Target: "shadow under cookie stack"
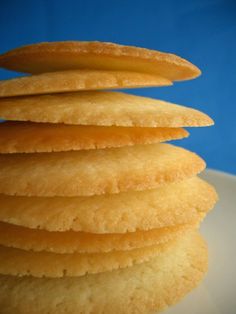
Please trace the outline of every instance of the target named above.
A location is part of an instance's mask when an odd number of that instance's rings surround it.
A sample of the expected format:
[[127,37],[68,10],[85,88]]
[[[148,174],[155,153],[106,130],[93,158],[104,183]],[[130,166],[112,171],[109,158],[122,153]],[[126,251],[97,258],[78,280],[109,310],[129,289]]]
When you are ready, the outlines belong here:
[[197,176],[205,167],[205,163],[199,156],[182,148],[161,142],[187,137],[188,133],[183,127],[207,126],[214,123],[207,115],[196,110],[162,101],[109,90],[116,89],[170,85],[175,81],[196,78],[200,73],[199,69],[187,61],[174,55],[145,49],[98,42],[61,42],[36,44],[12,50],[0,56],[0,67],[20,72],[33,74],[0,82],[0,118],[7,120],[0,125],[0,314],[51,314],[106,313],[117,314],[158,312],[177,302],[199,284],[207,270],[207,247],[198,232],[199,224],[217,201],[217,195],[213,187]]

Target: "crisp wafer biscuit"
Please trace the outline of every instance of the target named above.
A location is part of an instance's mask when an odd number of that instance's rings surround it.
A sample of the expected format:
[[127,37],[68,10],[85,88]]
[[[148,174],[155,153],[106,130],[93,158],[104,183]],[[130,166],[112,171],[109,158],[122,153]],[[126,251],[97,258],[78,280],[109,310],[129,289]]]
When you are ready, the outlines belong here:
[[0,245],[17,248],[25,250],[32,250],[37,252],[41,251],[45,251],[57,253],[87,253],[104,252],[130,250],[147,246],[157,245],[168,241],[185,232],[190,229],[197,228],[200,221],[203,215],[199,214],[199,215],[193,224],[179,225],[145,231],[141,231],[119,234],[98,234],[79,232],[68,231],[66,232],[47,232],[49,231],[31,229],[3,223],[0,223]]
[[73,92],[83,90],[117,89],[122,88],[130,88],[156,86],[167,86],[172,85],[172,82],[165,78],[144,73],[140,73],[123,71],[107,71],[85,70],[77,70],[73,71],[54,72],[22,77],[0,81],[0,97],[6,97],[28,95],[33,95],[54,93]]
[[5,98],[0,98],[0,118],[11,120],[58,123],[88,125],[121,126],[152,127],[174,127],[205,126],[213,124],[212,118],[197,110],[163,101],[117,92],[90,91],[88,92],[66,93],[50,95],[43,95],[23,97]]
[[87,274],[94,274],[121,268],[129,267],[138,263],[144,262],[164,251],[168,249],[169,246],[173,246],[176,241],[176,239],[153,246],[146,247],[125,251],[113,251],[105,253],[84,253],[60,254],[42,251],[40,252],[35,252],[0,246],[0,274],[24,276],[44,277],[49,277],[80,276]]
[[135,144],[149,144],[162,142],[170,140],[183,138],[188,136],[188,132],[180,128],[147,128],[125,127],[121,127],[87,126],[43,123],[19,122],[5,122],[0,124],[0,153],[45,152],[61,151],[82,150],[114,147],[131,146]]
[[87,197],[33,197],[11,196],[0,194],[0,221],[30,228],[36,228],[51,231],[66,231],[70,230],[97,233],[118,233],[133,232],[139,230],[146,230],[157,228],[194,222],[198,219],[200,213],[204,214],[213,207],[217,199],[217,195],[214,188],[211,185],[199,178],[195,177],[175,183],[167,184],[153,190],[135,191],[130,191],[121,193]]
[[29,73],[38,73],[54,71],[60,71],[72,69],[88,69],[111,70],[126,70],[151,73],[166,77],[170,80],[184,80],[194,78],[200,75],[201,71],[195,66],[186,60],[179,57],[173,54],[165,53],[153,50],[104,42],[90,42],[69,41],[65,42],[47,42],[20,47],[12,50],[0,56],[0,66],[12,70]]
[[62,314],[66,313],[75,314],[94,314],[101,313],[124,314],[138,313],[142,314],[151,311],[160,311],[177,302],[189,292],[198,285],[207,270],[207,251],[205,243],[199,235],[192,235],[187,234],[185,238],[179,239],[174,246],[170,247],[168,250],[144,263],[123,269],[97,274],[92,274],[77,278],[75,277],[57,278],[41,278],[5,276],[0,276],[0,307],[4,314],[24,314],[28,313],[33,314]]
[[122,191],[133,190],[141,190],[154,188],[164,184],[182,180],[195,175],[205,168],[205,162],[197,155],[184,149],[168,144],[153,144],[149,145],[139,145],[128,147],[94,150],[55,153],[21,154],[2,154],[0,157],[0,193],[12,195],[39,196],[86,196],[110,193],[118,193]]

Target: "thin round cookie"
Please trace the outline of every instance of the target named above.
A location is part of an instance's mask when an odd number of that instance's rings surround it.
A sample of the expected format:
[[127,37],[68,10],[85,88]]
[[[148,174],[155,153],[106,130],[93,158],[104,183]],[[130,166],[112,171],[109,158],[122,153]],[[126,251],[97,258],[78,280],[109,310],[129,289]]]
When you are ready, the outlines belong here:
[[168,250],[144,263],[123,269],[116,270],[99,274],[92,274],[81,277],[49,278],[18,277],[1,275],[0,280],[0,307],[4,314],[13,314],[17,313],[22,314],[28,313],[35,314],[55,314],[53,313],[62,314],[66,313],[79,314],[111,313],[116,314],[147,313],[153,311],[160,311],[177,302],[199,284],[207,270],[208,261],[206,244],[198,234],[188,235],[184,238],[181,238]]
[[147,128],[125,127],[84,126],[78,125],[53,124],[43,123],[18,122],[5,122],[0,124],[0,153],[21,153],[44,152],[70,151],[75,150],[84,150],[116,147],[131,146],[137,144],[150,144],[162,142],[170,140],[183,138],[188,136],[188,132],[180,128]]
[[121,71],[107,71],[85,70],[73,70],[75,71],[53,72],[21,77],[5,80],[0,80],[0,97],[7,97],[29,95],[49,94],[80,91],[87,90],[116,89],[131,88],[159,86],[167,86],[172,85],[172,82],[165,78],[144,73]]
[[148,145],[137,145],[129,147],[115,148],[96,150],[52,153],[24,154],[0,154],[0,193],[11,195],[40,196],[87,196],[111,193],[117,193],[129,190],[142,190],[154,188],[169,183],[182,180],[186,178],[194,176],[205,168],[205,163],[200,157],[193,153],[184,149],[168,144],[152,144]]
[[55,277],[53,278],[68,276],[83,276],[87,274],[94,274],[132,266],[138,263],[142,263],[157,255],[162,254],[177,243],[179,238],[184,237],[194,231],[190,229],[184,234],[180,234],[179,237],[172,238],[171,240],[162,242],[156,245],[148,246],[122,251],[113,250],[109,252],[93,253],[65,253],[61,254],[43,251],[36,252],[29,250],[24,250],[0,246],[0,274],[9,275],[25,276],[44,277]]
[[51,232],[21,227],[4,223],[0,223],[0,245],[26,250],[32,250],[36,252],[44,251],[63,254],[66,253],[91,253],[117,251],[123,251],[161,244],[173,239],[182,234],[190,229],[197,228],[204,215],[200,213],[196,220],[189,224],[178,225],[162,228],[154,229],[146,231],[139,231],[121,234],[98,234],[79,232],[68,231],[66,232]]
[[78,277],[88,274],[94,274],[132,266],[144,262],[166,250],[176,242],[176,238],[171,240],[157,245],[144,247],[126,251],[116,251],[97,253],[84,253],[60,254],[42,251],[40,252],[36,252],[0,246],[0,274],[7,275],[42,277],[57,278],[66,276],[70,277],[74,276]]
[[182,127],[205,126],[212,125],[214,122],[209,116],[197,110],[164,101],[117,92],[94,91],[82,92],[74,93],[67,93],[21,97],[7,98],[0,98],[0,118],[7,120],[59,123],[71,124],[88,125],[118,126],[129,127]]
[[43,229],[49,231],[81,231],[89,233],[119,233],[134,232],[138,230],[147,230],[169,226],[190,223],[197,220],[200,213],[205,214],[214,206],[218,198],[214,187],[196,176],[176,183],[166,184],[155,189],[140,191],[131,191],[114,194],[86,197],[37,197],[11,196],[0,194],[0,221],[30,228]]
[[143,72],[160,75],[171,80],[183,80],[195,78],[201,74],[201,71],[195,66],[186,60],[175,55],[158,51],[131,46],[126,46],[112,43],[102,42],[90,42],[68,41],[62,42],[45,42],[21,47],[11,50],[4,54],[0,55],[0,67],[20,72],[31,73],[36,73],[80,69],[116,70],[119,70]]

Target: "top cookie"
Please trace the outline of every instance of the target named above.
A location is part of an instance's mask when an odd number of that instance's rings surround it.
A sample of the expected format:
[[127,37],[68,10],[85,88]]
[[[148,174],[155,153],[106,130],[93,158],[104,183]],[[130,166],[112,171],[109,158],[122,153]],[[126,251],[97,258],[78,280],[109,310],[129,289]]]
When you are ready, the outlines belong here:
[[186,60],[172,54],[141,48],[129,46],[125,46],[112,43],[100,42],[89,42],[67,41],[65,42],[47,42],[20,47],[7,52],[0,56],[0,67],[15,71],[34,74],[48,72],[81,69],[114,70],[121,70],[141,72],[156,74],[164,77],[172,81],[186,80],[194,78],[200,75],[201,71],[195,66]]

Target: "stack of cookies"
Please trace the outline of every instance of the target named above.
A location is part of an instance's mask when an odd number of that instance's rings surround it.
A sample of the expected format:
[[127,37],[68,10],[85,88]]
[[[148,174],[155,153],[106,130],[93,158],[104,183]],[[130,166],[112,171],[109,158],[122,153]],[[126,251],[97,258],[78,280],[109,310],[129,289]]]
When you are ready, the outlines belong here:
[[193,109],[162,101],[109,90],[114,89],[170,85],[175,81],[190,79],[200,75],[199,69],[187,61],[174,55],[145,49],[98,42],[62,42],[34,44],[10,51],[0,56],[0,66],[7,69],[32,74],[0,82],[0,118],[7,120],[0,125],[0,314],[61,314],[96,313],[117,314],[158,312],[177,302],[200,282],[207,269],[207,251],[205,243],[197,231],[199,224],[216,202],[217,195],[213,187],[197,176],[205,167],[205,162],[197,155],[187,150],[164,142],[188,137],[188,133],[183,127],[209,126],[214,122],[205,114]]

